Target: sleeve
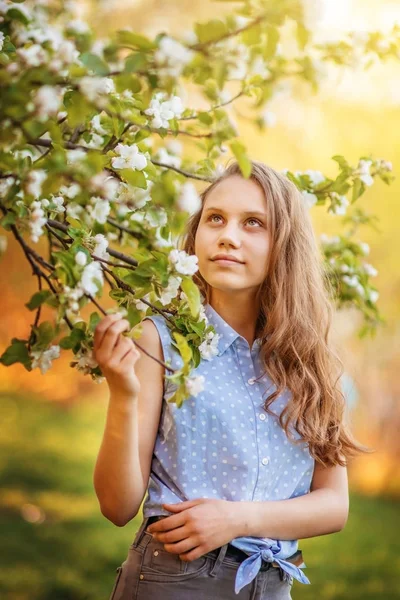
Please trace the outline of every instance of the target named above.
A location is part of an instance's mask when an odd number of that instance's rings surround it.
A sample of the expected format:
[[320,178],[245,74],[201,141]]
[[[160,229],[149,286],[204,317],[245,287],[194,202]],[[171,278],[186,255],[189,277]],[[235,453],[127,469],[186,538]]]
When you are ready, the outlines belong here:
[[[180,369],[183,363],[180,354],[174,348],[171,343],[172,339],[171,332],[162,315],[153,315],[147,316],[142,320],[151,319],[156,327],[159,334],[163,352],[163,361],[174,369]],[[176,387],[173,383],[167,380],[164,380],[164,397],[175,391]]]

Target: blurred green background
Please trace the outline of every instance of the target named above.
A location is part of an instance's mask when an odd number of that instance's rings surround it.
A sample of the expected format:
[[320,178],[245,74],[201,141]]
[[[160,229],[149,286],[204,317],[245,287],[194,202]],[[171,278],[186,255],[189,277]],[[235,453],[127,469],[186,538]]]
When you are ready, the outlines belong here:
[[[359,340],[356,334],[361,321],[355,311],[343,311],[336,316],[332,330],[353,389],[352,421],[357,440],[374,448],[376,453],[358,458],[349,465],[350,516],[343,532],[300,541],[311,586],[294,583],[292,595],[295,599],[375,600],[400,598],[399,498],[400,494],[400,381],[398,363],[400,340],[400,202],[400,144],[400,60],[366,70],[342,72],[332,67],[316,95],[304,84],[297,83],[293,90],[284,89],[270,102],[270,110],[276,114],[276,126],[261,133],[245,119],[246,103],[240,104],[231,113],[252,156],[279,169],[318,169],[329,175],[337,173],[331,155],[342,154],[353,164],[368,153],[392,161],[397,180],[389,188],[379,181],[360,200],[364,208],[380,217],[379,232],[361,229],[359,238],[371,245],[369,260],[379,271],[375,283],[380,292],[379,307],[386,321],[374,339]],[[19,365],[0,369],[2,427],[0,431],[0,523],[2,534],[0,549],[0,598],[6,600],[108,600],[117,568],[125,558],[141,519],[141,515],[120,529],[102,517],[93,486],[93,470],[104,427],[108,396],[106,384],[98,385],[69,368],[70,355],[59,358],[44,377],[38,370],[28,373]],[[197,6],[185,0],[164,4],[159,1],[80,2],[77,15],[88,20],[101,36],[127,25],[151,36],[162,30],[181,35],[193,22],[231,11],[230,3],[205,2]],[[400,16],[400,2],[380,0],[310,0],[306,2],[310,21],[320,39],[333,39],[350,30],[389,29]],[[0,353],[8,346],[12,337],[25,337],[34,318],[24,307],[37,286],[18,246],[9,237],[9,246],[1,266],[7,265],[7,281],[3,282],[0,311],[8,317],[0,322]],[[340,217],[328,215],[323,207],[311,211],[317,233],[339,233]],[[201,105],[203,99],[194,97],[193,106]]]

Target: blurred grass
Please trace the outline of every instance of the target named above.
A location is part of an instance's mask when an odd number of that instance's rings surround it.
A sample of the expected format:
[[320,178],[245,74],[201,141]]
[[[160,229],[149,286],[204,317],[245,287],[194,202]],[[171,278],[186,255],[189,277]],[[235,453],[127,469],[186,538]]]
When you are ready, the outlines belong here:
[[[104,401],[87,401],[67,407],[33,398],[7,395],[0,397],[2,409],[2,427],[0,431],[0,524],[2,535],[0,550],[0,599],[9,600],[107,600],[111,592],[117,568],[125,558],[141,520],[140,516],[121,529],[116,527],[101,515],[92,482],[94,466],[103,431],[106,408]],[[365,497],[352,494],[350,516],[345,529],[340,533],[301,541],[299,545],[304,553],[307,575],[312,583],[307,586],[294,581],[292,596],[297,600],[317,599],[354,600],[400,599],[398,580],[400,565],[398,532],[400,528],[399,505],[394,499]]]

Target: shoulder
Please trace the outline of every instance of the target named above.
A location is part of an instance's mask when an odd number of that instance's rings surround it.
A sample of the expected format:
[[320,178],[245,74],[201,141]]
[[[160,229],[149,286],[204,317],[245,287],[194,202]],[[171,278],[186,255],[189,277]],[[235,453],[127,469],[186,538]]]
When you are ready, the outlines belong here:
[[[153,320],[148,317],[144,317],[146,318],[140,324],[142,329],[141,334],[136,340],[144,349],[154,356],[160,360],[162,360],[163,356],[162,347],[160,336],[157,327],[153,321]],[[148,356],[149,360],[151,360]]]

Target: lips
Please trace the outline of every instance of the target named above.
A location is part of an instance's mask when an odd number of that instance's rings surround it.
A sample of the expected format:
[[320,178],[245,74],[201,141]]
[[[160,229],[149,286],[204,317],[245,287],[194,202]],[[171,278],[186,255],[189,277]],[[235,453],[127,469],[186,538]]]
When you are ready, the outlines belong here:
[[223,261],[235,263],[239,264],[243,264],[242,262],[237,259],[236,259],[233,257],[223,256],[218,257],[213,259],[212,258],[213,262],[218,262]]

